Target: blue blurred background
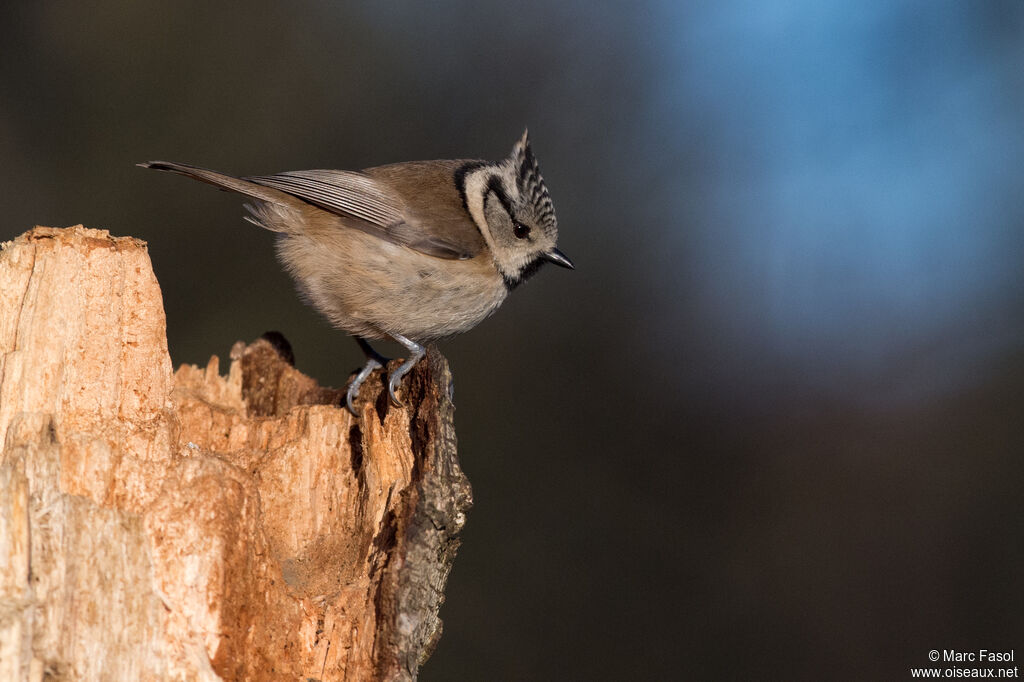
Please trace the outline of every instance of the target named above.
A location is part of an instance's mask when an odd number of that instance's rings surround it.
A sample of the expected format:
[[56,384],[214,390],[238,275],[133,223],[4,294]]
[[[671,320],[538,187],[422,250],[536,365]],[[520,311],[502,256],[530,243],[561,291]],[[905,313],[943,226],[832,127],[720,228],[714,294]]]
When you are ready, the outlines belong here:
[[456,376],[461,457],[477,498],[448,589],[444,635],[423,680],[902,679],[934,649],[1023,647],[1024,333],[1024,4],[1016,0],[977,2],[836,1],[563,3],[209,3],[93,2],[5,3],[0,10],[0,238],[9,239],[35,224],[101,227],[146,239],[164,292],[173,361],[199,363],[271,328],[289,337],[302,370],[339,387],[362,358],[356,346],[299,304],[273,257],[272,236],[242,222],[239,197],[133,167],[147,158],[178,160],[245,175],[308,168],[355,168],[412,159],[504,156],[527,124],[559,215],[562,247],[578,270],[544,270],[475,331],[442,345]]

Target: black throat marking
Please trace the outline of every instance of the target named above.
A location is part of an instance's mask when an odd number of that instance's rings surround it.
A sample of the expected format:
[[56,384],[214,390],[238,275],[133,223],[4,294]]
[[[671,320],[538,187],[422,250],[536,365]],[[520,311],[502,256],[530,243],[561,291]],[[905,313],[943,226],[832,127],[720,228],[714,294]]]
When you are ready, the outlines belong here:
[[539,269],[548,261],[542,256],[538,256],[529,263],[523,267],[515,277],[502,274],[503,280],[506,288],[509,292],[513,291],[539,271]]

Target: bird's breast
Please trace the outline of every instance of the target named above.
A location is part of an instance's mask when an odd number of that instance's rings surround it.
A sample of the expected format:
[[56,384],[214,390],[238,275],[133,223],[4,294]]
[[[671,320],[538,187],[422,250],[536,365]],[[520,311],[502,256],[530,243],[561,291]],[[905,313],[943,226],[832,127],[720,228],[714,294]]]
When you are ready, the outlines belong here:
[[396,313],[392,322],[403,326],[404,330],[395,328],[389,329],[410,337],[424,340],[440,338],[465,332],[478,324],[498,308],[508,293],[503,281],[492,264],[480,257],[462,261],[434,259],[413,254],[418,263],[415,269],[397,268],[396,286],[392,292],[390,307]]
[[465,260],[451,260],[434,257],[354,230],[345,229],[318,235],[283,235],[278,245],[278,254],[306,299],[338,328],[370,338],[397,333],[421,342],[455,335],[471,329],[497,309],[507,295],[507,288],[487,253]]

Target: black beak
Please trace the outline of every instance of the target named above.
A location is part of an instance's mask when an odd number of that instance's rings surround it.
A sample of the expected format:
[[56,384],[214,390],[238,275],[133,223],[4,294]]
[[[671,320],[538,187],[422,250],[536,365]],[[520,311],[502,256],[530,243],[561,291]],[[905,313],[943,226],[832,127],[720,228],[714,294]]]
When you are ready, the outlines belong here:
[[556,248],[552,248],[549,252],[544,253],[542,256],[543,259],[556,265],[569,269],[575,269],[573,264],[568,257]]

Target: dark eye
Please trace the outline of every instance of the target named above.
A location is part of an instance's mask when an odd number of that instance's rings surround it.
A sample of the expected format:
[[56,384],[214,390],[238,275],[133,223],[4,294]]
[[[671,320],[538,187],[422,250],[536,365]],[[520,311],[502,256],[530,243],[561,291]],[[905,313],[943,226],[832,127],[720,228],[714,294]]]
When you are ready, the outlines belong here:
[[514,236],[519,239],[524,239],[528,237],[530,233],[530,227],[523,224],[517,221],[513,221],[513,228]]

